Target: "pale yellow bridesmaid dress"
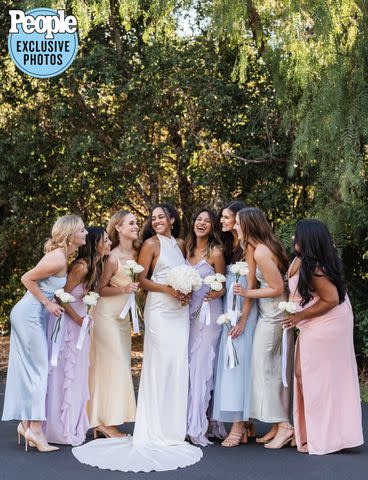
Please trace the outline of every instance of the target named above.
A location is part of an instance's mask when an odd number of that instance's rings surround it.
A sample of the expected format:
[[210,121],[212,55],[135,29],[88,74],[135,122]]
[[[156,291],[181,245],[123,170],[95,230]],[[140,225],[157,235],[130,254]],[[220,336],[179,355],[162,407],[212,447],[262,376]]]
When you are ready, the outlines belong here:
[[[131,333],[129,312],[124,319],[118,318],[128,299],[129,293],[100,298],[91,312],[94,321],[91,350],[91,360],[89,384],[90,388],[90,400],[88,406],[88,413],[91,427],[117,425],[135,420],[136,406],[131,369]],[[132,279],[123,271],[125,262],[119,260],[118,272],[110,279],[110,285],[120,287],[130,283]]]

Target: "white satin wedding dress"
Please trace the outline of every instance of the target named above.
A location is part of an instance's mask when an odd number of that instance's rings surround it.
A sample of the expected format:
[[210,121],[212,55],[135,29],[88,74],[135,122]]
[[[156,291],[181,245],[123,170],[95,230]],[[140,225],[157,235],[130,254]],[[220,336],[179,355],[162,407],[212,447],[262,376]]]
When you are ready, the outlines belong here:
[[[189,313],[188,306],[182,307],[178,301],[167,294],[155,292],[148,292],[144,315],[145,327],[144,354],[138,399],[136,421],[133,437],[102,439],[95,440],[72,450],[73,454],[80,462],[104,469],[139,472],[160,471],[172,470],[192,465],[202,458],[202,450],[185,442],[188,389],[188,357]],[[174,267],[185,262],[183,255],[175,239],[157,234],[160,244],[160,254],[152,275],[152,280],[165,285],[167,272]]]

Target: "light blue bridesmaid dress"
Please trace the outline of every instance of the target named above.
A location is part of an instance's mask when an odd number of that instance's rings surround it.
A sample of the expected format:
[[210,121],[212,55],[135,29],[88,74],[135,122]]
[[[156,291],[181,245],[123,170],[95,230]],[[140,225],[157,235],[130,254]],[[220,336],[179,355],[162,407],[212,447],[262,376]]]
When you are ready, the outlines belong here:
[[[45,308],[28,290],[23,297],[13,308],[10,316],[11,328],[9,360],[2,420],[24,420],[41,421],[45,420],[45,400],[47,388],[48,370],[47,321],[48,312]],[[38,282],[39,289],[51,300],[56,290],[65,287],[66,277],[51,276]]]
[[[257,302],[254,300],[243,333],[233,341],[235,346],[239,362],[239,365],[231,369],[226,366],[225,348],[228,335],[228,328],[224,325],[221,337],[219,349],[214,394],[213,419],[219,421],[226,422],[245,421],[249,420],[251,377],[251,359],[253,336],[257,321]],[[224,311],[227,312],[227,298],[231,285],[235,280],[235,275],[230,270],[230,266],[228,266],[226,276],[226,295],[224,299]],[[247,289],[247,281],[245,276],[241,276],[238,283]],[[240,310],[242,307],[244,298],[240,297]]]

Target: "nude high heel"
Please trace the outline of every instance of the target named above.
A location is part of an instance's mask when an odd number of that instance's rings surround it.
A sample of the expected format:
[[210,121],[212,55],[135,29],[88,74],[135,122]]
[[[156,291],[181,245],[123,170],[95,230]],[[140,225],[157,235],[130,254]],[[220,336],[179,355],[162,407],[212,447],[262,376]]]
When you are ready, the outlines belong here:
[[245,428],[242,432],[236,433],[238,432],[230,432],[230,433],[226,439],[220,444],[224,447],[225,447],[229,448],[237,446],[242,443],[247,443],[248,439],[247,434],[247,429]]
[[25,450],[27,453],[28,449],[28,445],[31,441],[32,442],[39,452],[49,452],[59,450],[59,447],[49,445],[44,436],[42,432],[37,434],[34,432],[29,428],[25,431]]
[[[21,437],[25,438],[25,431],[26,431],[24,427],[22,422],[20,422],[17,427],[18,441],[18,445],[21,445]],[[32,442],[30,442],[28,443],[30,447],[35,447],[34,443]]]
[[289,444],[291,446],[295,445],[294,429],[291,427],[279,427],[278,431],[273,440],[270,442],[264,445],[265,448],[272,449],[279,449]]

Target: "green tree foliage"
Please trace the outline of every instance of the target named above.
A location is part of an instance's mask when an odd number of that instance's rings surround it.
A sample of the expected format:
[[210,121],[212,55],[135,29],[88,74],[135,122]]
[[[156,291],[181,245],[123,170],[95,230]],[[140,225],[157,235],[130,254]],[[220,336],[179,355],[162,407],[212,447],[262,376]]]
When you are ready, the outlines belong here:
[[152,205],[161,200],[174,202],[183,214],[186,228],[192,211],[199,205],[208,204],[218,208],[231,198],[241,198],[264,209],[289,249],[296,220],[311,215],[326,221],[344,258],[347,277],[359,323],[358,349],[367,355],[368,343],[365,332],[367,304],[365,300],[368,230],[367,187],[367,9],[366,2],[349,0],[330,1],[182,0],[91,0],[43,1],[43,7],[64,8],[78,17],[81,48],[72,67],[59,77],[45,80],[32,79],[17,70],[7,53],[8,8],[35,8],[38,2],[14,2],[0,0],[0,151],[2,168],[0,174],[0,316],[5,326],[10,307],[23,291],[19,282],[20,273],[33,265],[42,252],[42,245],[56,216],[71,211],[79,213],[87,223],[104,224],[114,210],[125,207],[136,213],[142,223]]

